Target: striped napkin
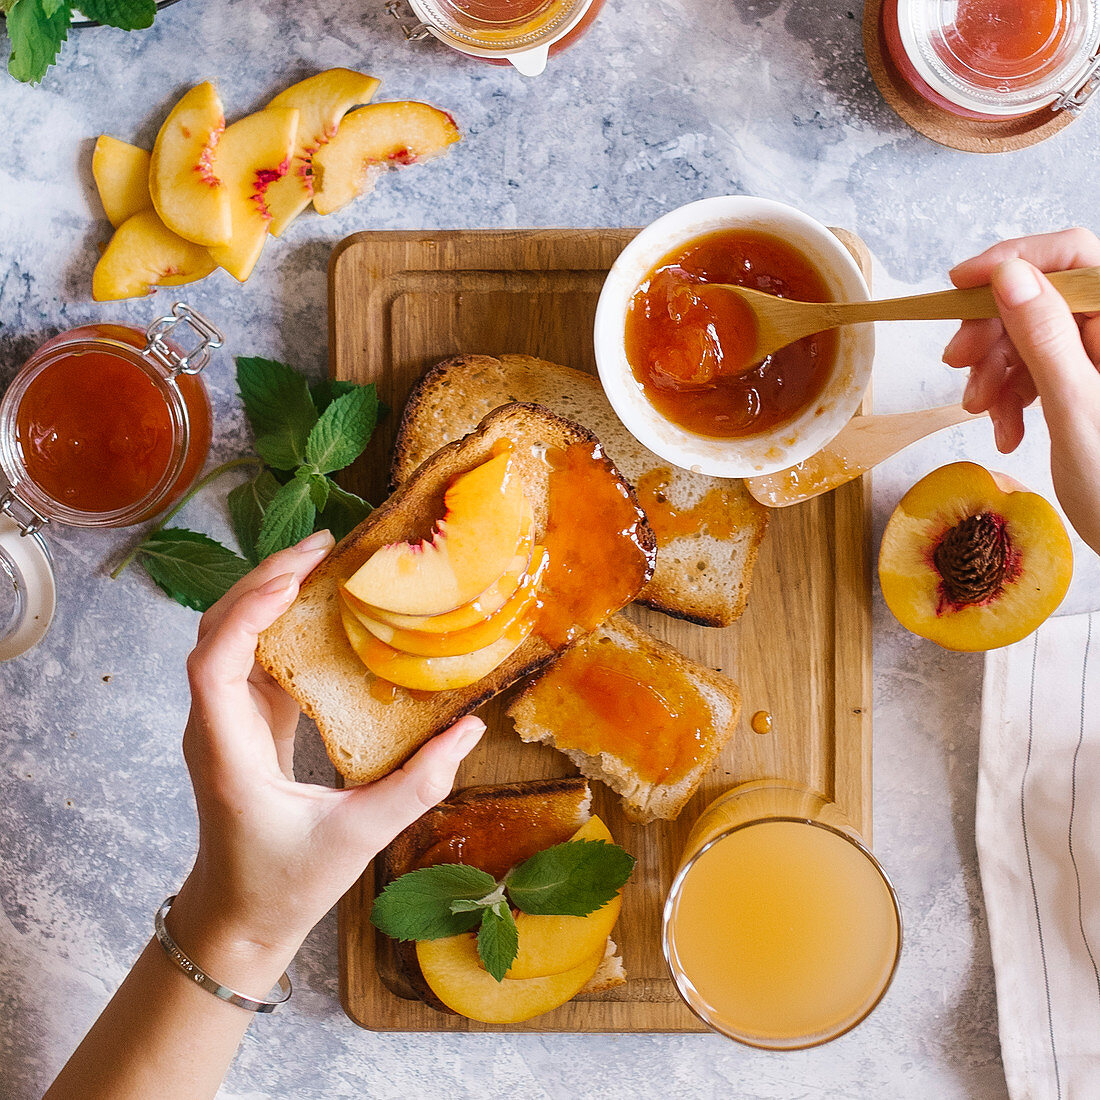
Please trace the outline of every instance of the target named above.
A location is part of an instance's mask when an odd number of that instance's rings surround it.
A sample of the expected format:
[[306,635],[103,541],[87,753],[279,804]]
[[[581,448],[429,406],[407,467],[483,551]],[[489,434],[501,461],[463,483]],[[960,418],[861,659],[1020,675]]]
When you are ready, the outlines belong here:
[[1100,1097],[1100,614],[1051,618],[1030,638],[986,655],[977,804],[976,836],[996,980],[1001,1047],[1008,1088],[1013,1100],[1078,1100]]

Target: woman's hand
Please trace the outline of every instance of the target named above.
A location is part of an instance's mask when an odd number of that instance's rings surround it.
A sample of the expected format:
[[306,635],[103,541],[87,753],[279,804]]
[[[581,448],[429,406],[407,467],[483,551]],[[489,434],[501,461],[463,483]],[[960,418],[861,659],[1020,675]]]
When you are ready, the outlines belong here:
[[945,350],[944,361],[954,367],[970,367],[970,374],[962,405],[972,413],[990,412],[998,449],[1007,454],[1018,446],[1024,435],[1023,409],[1040,396],[1051,439],[1051,466],[1055,490],[1069,520],[1087,543],[1100,553],[1100,312],[1076,317],[1041,272],[1100,265],[1100,240],[1088,230],[1076,229],[1003,242],[954,268],[950,278],[960,289],[991,283],[1001,316],[999,320],[965,321]]
[[294,737],[299,708],[253,660],[258,634],[277,619],[297,595],[299,584],[330,550],[334,542],[326,531],[265,560],[202,617],[197,644],[188,662],[193,704],[184,736],[184,752],[194,785],[199,819],[199,851],[196,863],[169,915],[169,926],[182,948],[226,984],[244,980],[253,996],[265,994],[311,928],[356,880],[372,857],[400,831],[450,792],[458,764],[479,740],[485,725],[469,716],[424,746],[403,768],[369,786],[339,790],[295,782],[292,776]]

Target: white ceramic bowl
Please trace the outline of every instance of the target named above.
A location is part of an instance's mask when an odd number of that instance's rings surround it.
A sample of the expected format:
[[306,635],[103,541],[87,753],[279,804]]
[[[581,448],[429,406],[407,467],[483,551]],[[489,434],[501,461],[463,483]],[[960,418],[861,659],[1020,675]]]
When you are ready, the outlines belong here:
[[713,476],[746,477],[775,472],[805,460],[834,438],[857,411],[870,380],[874,351],[873,326],[867,323],[839,328],[836,363],[821,395],[796,417],[765,432],[743,438],[721,439],[700,435],[669,421],[649,402],[633,374],[625,353],[625,325],[629,304],[638,286],[662,258],[706,233],[734,227],[765,231],[785,240],[803,254],[821,274],[834,300],[866,300],[870,294],[859,267],[842,242],[823,225],[787,204],[752,197],[728,196],[700,200],[673,210],[647,227],[625,248],[608,273],[596,309],[594,336],[596,361],[605,393],[623,424],[647,448],[677,466]]

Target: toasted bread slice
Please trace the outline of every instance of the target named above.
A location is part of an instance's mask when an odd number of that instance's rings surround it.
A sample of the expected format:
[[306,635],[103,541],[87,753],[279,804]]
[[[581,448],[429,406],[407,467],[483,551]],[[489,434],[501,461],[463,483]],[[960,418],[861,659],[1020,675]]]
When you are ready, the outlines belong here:
[[396,441],[391,476],[394,485],[404,482],[425,458],[448,441],[462,437],[493,408],[511,401],[534,401],[596,432],[609,456],[638,493],[659,541],[657,567],[638,601],[663,612],[701,625],[724,626],[738,619],[745,607],[757,554],[767,526],[767,510],[749,495],[742,480],[715,478],[678,468],[644,448],[622,425],[605,396],[598,379],[579,371],[524,355],[485,356],[468,354],[443,361],[426,373],[408,398]]
[[[428,459],[403,487],[351,532],[307,579],[294,603],[259,639],[257,659],[316,723],[333,763],[346,780],[357,783],[374,781],[400,765],[421,745],[521,677],[536,671],[559,652],[535,631],[504,662],[480,680],[464,688],[416,694],[397,688],[388,696],[375,689],[376,679],[356,656],[341,625],[339,588],[373,552],[385,544],[427,537],[442,512],[442,494],[456,476],[490,459],[495,442],[507,439],[514,445],[513,456],[535,516],[535,536],[541,542],[547,528],[550,466],[545,460],[546,448],[598,442],[589,431],[534,405],[515,404],[493,411],[471,436],[450,444]],[[599,458],[599,473],[626,491],[637,512],[636,538],[649,564],[640,584],[651,574],[655,540],[632,493],[610,461]]]
[[[569,777],[463,789],[428,812],[400,834],[375,860],[376,893],[405,872],[444,862],[467,862],[500,878],[506,871],[542,849],[568,840],[590,817],[591,793],[584,777]],[[407,999],[420,999],[442,1012],[452,1012],[431,992],[418,966],[414,942],[396,942],[378,933],[376,963],[381,980],[392,992]],[[626,977],[611,941],[599,968],[583,989],[581,994],[601,991],[625,983]]]
[[[640,823],[677,817],[733,733],[740,713],[741,695],[737,685],[727,677],[688,658],[622,616],[615,615],[571,650],[563,659],[535,678],[513,702],[508,712],[522,741],[547,743],[563,752],[588,778],[600,780],[621,796],[628,817]],[[565,671],[567,662],[575,668],[598,666],[644,669],[642,682],[666,698],[674,698],[687,688],[699,697],[710,728],[699,745],[692,744],[698,736],[694,719],[683,724],[682,735],[688,741],[683,747],[695,756],[687,771],[656,782],[639,775],[636,767],[617,753],[613,742],[593,753],[570,744],[570,732],[582,725],[589,735],[600,728],[599,719],[573,687],[572,672]]]

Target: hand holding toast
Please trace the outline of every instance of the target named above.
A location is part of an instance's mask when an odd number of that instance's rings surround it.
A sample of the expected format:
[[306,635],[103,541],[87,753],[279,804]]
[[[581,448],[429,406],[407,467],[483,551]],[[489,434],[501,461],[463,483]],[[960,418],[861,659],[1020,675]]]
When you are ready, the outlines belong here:
[[263,985],[275,981],[310,929],[355,881],[371,858],[400,831],[450,792],[457,766],[485,729],[478,719],[466,718],[426,746],[402,768],[370,786],[336,790],[295,782],[292,775],[294,737],[299,708],[253,660],[257,635],[291,605],[300,583],[333,547],[327,531],[267,559],[203,616],[197,645],[188,662],[193,704],[184,737],[184,751],[195,788],[200,826],[199,857],[170,914],[179,938],[194,951],[218,952],[222,958],[207,963],[215,972],[232,976],[235,968]]
[[1040,395],[1051,439],[1051,465],[1055,489],[1070,522],[1091,546],[1100,553],[1100,494],[1095,473],[1100,466],[1100,313],[1075,317],[1041,272],[1100,265],[1100,239],[1085,229],[1074,229],[1003,242],[956,267],[951,273],[952,282],[963,288],[991,282],[1002,319],[964,322],[945,350],[944,361],[954,367],[969,367],[971,374],[962,403],[972,414],[988,410],[993,420],[998,448],[1006,454],[1018,447],[1024,432],[1022,410]]

